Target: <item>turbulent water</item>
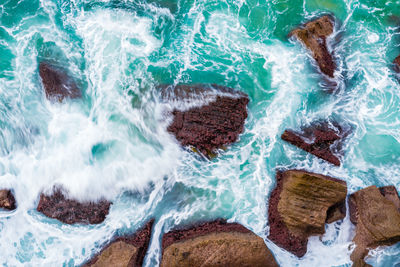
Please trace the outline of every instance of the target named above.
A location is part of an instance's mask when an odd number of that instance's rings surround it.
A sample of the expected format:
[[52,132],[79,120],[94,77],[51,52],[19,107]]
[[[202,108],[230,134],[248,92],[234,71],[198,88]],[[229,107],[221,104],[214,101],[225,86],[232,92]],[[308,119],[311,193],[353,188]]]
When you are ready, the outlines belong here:
[[[394,185],[400,190],[400,86],[390,64],[400,51],[400,1],[373,0],[270,0],[175,0],[0,0],[0,188],[13,188],[18,206],[14,212],[0,212],[0,263],[4,266],[79,266],[101,249],[102,245],[114,235],[134,232],[152,217],[156,219],[153,236],[144,266],[158,266],[160,259],[161,235],[175,226],[222,217],[242,224],[264,238],[281,266],[350,266],[351,241],[354,234],[349,218],[327,226],[325,236],[310,238],[307,254],[301,260],[268,241],[267,207],[269,195],[275,183],[276,168],[301,168],[346,180],[350,193],[370,185]],[[168,83],[214,83],[231,87],[247,93],[250,99],[245,129],[239,141],[211,161],[206,161],[182,148],[166,130],[170,118],[165,114],[172,104],[161,102],[156,85]],[[337,42],[334,54],[339,66],[336,76],[338,89],[331,95],[301,43],[287,39],[287,34],[299,24],[326,13],[334,14],[337,19],[335,35],[330,42]],[[336,167],[281,141],[280,136],[286,128],[296,129],[313,121],[327,118],[334,119],[353,129],[346,143],[342,167]],[[55,183],[69,189],[70,196],[82,200],[97,200],[103,197],[114,202],[105,223],[96,226],[66,225],[46,217],[35,210],[40,192],[50,190]],[[82,89],[83,99],[54,103],[47,100],[38,73],[38,63],[45,60],[67,68]],[[400,266],[400,244],[371,251],[367,262],[375,266]]]

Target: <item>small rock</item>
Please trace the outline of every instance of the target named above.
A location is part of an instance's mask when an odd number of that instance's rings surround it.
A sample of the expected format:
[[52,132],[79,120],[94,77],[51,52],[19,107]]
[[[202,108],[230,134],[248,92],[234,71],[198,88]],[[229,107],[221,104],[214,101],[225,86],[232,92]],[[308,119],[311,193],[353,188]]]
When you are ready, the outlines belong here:
[[328,50],[326,40],[333,32],[334,28],[334,17],[326,15],[319,18],[309,22],[292,31],[288,36],[294,36],[304,44],[311,52],[313,57],[316,61],[320,68],[321,72],[327,75],[332,78],[334,77],[334,73],[336,66],[332,56]]
[[330,177],[298,170],[291,170],[283,172],[277,172],[277,184],[270,197],[269,202],[268,217],[270,228],[269,239],[279,246],[299,257],[303,256],[307,250],[308,237],[314,235],[322,235],[325,231],[325,223],[329,223],[344,218],[346,213],[343,203],[346,199],[347,189],[346,182]]
[[56,100],[54,101],[62,102],[64,98],[77,98],[81,97],[81,93],[73,79],[67,75],[65,71],[60,68],[45,62],[41,62],[39,66],[39,73],[45,90],[46,96],[49,100]]
[[393,63],[394,65],[394,69],[396,72],[400,72],[400,55],[396,57]]
[[124,237],[119,237],[114,240],[105,247],[95,256],[87,263],[82,266],[86,267],[107,267],[111,266],[116,267],[138,267],[142,266],[143,261],[146,254],[151,236],[151,231],[154,220],[151,220],[141,229],[134,234],[130,236]]
[[0,190],[0,208],[6,209],[9,210],[14,210],[16,207],[15,203],[15,199],[11,191],[6,189],[2,189],[4,190]]
[[[219,86],[199,85],[178,85],[174,87],[168,87],[169,91],[163,90],[162,94],[165,98],[172,99],[185,99],[193,97],[197,93],[203,93],[204,98],[212,100],[200,107],[196,106],[186,110],[180,110],[176,109],[172,112],[173,120],[167,129],[170,133],[174,134],[176,138],[183,146],[187,146],[209,158],[215,156],[216,150],[223,148],[227,145],[234,143],[238,138],[239,134],[243,132],[245,119],[247,118],[247,106],[249,99],[245,94],[226,87]],[[214,93],[217,89],[220,94]]]
[[383,245],[392,245],[400,241],[400,215],[399,206],[400,200],[397,191],[394,187],[384,187],[379,189],[375,186],[369,186],[350,195],[348,201],[351,221],[356,225],[356,234],[353,240],[356,246],[350,257],[354,264],[353,266],[366,266],[364,259],[368,253],[368,249],[377,247]]
[[285,130],[281,137],[284,140],[310,153],[335,165],[340,167],[340,160],[336,155],[341,149],[343,140],[350,133],[338,125],[331,126],[328,122],[323,122],[321,123],[315,123],[310,126],[303,129],[302,133],[298,133],[291,130]]
[[203,267],[221,267],[225,266],[236,267],[273,267],[278,266],[271,252],[270,252],[263,239],[241,225],[236,223],[227,223],[221,220],[202,224],[183,230],[175,230],[165,234],[162,240],[162,256],[161,267],[176,267],[180,266]]
[[98,224],[103,222],[108,214],[111,202],[104,200],[99,201],[95,203],[93,202],[86,202],[82,203],[75,200],[69,199],[64,195],[67,194],[60,189],[61,188],[56,188],[51,195],[41,194],[39,203],[37,207],[37,211],[41,212],[48,217],[56,219],[64,223],[71,224],[77,223],[86,224]]

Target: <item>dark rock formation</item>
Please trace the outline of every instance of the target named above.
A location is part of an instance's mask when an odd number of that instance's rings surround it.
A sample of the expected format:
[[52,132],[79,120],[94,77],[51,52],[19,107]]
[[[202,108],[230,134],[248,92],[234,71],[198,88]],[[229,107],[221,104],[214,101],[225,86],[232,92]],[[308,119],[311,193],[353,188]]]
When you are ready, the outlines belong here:
[[311,52],[313,57],[316,61],[322,73],[327,75],[332,78],[334,77],[334,73],[336,66],[332,56],[328,50],[326,41],[327,37],[333,33],[334,27],[334,17],[326,15],[314,20],[309,22],[292,31],[288,36],[294,36],[304,44]]
[[81,93],[73,79],[67,75],[65,71],[57,67],[45,62],[41,62],[39,66],[39,73],[45,90],[46,96],[49,100],[53,100],[61,102],[65,98],[77,98],[81,97]]
[[278,266],[273,256],[266,245],[263,239],[256,235],[246,228],[239,224],[233,223],[227,223],[221,220],[202,224],[185,230],[177,230],[164,234],[162,241],[162,258],[161,267],[184,266],[188,266],[195,267],[199,266],[210,267],[228,266],[237,267],[255,267],[259,266],[267,267]]
[[238,136],[243,130],[244,123],[247,116],[247,105],[249,101],[248,97],[244,93],[236,92],[229,88],[220,86],[212,86],[212,91],[210,86],[195,85],[191,86],[187,85],[179,85],[167,91],[163,89],[162,94],[165,98],[187,99],[192,97],[197,93],[203,93],[203,100],[208,100],[209,102],[200,107],[194,107],[184,111],[175,109],[172,113],[173,119],[167,130],[174,135],[183,146],[188,146],[209,158],[215,156],[216,150],[235,142],[238,138]]
[[377,247],[383,245],[392,245],[400,241],[400,213],[399,208],[400,200],[397,191],[394,187],[384,187],[379,189],[375,186],[370,186],[351,194],[348,200],[351,222],[356,225],[356,234],[353,241],[357,245],[350,257],[355,266],[367,266],[363,259],[368,253],[368,249]]
[[124,237],[119,237],[112,241],[87,263],[82,266],[87,267],[107,267],[111,266],[116,267],[138,267],[142,266],[143,261],[146,254],[151,236],[151,231],[154,220],[151,220],[141,229],[134,234],[130,236]]
[[15,203],[15,199],[11,191],[10,190],[2,189],[4,190],[0,190],[0,208],[6,209],[9,210],[14,210],[16,207]]
[[291,130],[285,130],[281,137],[284,140],[312,154],[333,164],[340,167],[340,160],[335,154],[340,153],[343,141],[349,132],[344,130],[343,128],[338,125],[330,125],[327,121],[322,123],[315,123],[308,127],[302,129],[302,133],[298,133]]
[[394,65],[394,69],[396,72],[400,72],[400,55],[396,57],[393,63]]
[[96,203],[92,202],[86,202],[82,203],[75,200],[69,199],[64,195],[67,194],[60,189],[61,188],[56,188],[52,194],[50,195],[41,194],[39,203],[36,210],[51,218],[56,219],[64,223],[71,224],[77,223],[86,224],[97,224],[102,223],[109,212],[109,208],[111,203],[105,200],[102,200]]
[[298,170],[290,170],[283,172],[277,172],[277,183],[276,187],[272,192],[269,200],[268,219],[269,219],[270,231],[268,238],[276,244],[299,257],[303,256],[307,250],[308,237],[312,235],[322,235],[325,231],[325,223],[345,218],[345,205],[342,205],[346,198],[347,187],[345,182],[337,179],[321,175]]

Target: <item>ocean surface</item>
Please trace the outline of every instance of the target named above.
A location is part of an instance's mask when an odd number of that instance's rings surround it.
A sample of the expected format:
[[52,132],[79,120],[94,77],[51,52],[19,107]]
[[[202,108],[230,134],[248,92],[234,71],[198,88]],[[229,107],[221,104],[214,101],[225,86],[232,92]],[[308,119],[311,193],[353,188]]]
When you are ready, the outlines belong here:
[[[346,180],[350,193],[370,185],[394,185],[400,191],[400,85],[390,63],[400,52],[400,1],[390,0],[270,0],[146,0],[0,0],[0,188],[13,188],[18,207],[14,212],[0,211],[0,266],[79,266],[97,252],[114,235],[133,233],[152,217],[156,219],[152,238],[144,266],[158,266],[160,261],[160,242],[163,234],[176,226],[220,218],[241,223],[263,238],[281,266],[351,266],[350,256],[354,229],[347,215],[346,220],[327,225],[323,237],[310,237],[307,254],[301,260],[268,241],[267,207],[269,195],[275,184],[276,168],[300,168]],[[165,129],[171,119],[165,114],[174,104],[161,102],[157,84],[214,83],[231,87],[248,94],[250,99],[245,129],[238,142],[230,146],[215,159],[208,161],[182,148]],[[341,167],[336,167],[282,141],[280,136],[286,128],[297,129],[319,119],[336,120],[352,130],[345,143]],[[66,225],[35,211],[41,191],[49,192],[54,185],[63,185],[74,199],[95,201],[104,198],[113,201],[109,215],[101,225]],[[336,16],[335,35],[329,39],[338,67],[335,77],[338,88],[332,93],[316,69],[308,51],[298,42],[287,38],[288,33],[301,23],[327,13]],[[83,99],[52,103],[46,99],[38,72],[38,64],[42,61],[49,61],[65,68],[82,89]],[[374,266],[400,266],[400,244],[371,251],[367,261]]]

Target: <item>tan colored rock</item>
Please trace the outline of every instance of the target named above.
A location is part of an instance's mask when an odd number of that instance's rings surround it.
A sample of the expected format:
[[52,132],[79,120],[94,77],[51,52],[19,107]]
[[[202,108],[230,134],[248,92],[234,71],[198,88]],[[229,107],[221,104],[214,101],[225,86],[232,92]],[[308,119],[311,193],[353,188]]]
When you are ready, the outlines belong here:
[[2,189],[4,190],[0,190],[0,208],[6,209],[9,210],[13,210],[16,208],[15,203],[15,199],[11,191],[6,189]]
[[166,234],[163,238],[163,250],[161,267],[179,267],[184,266],[197,267],[223,267],[227,266],[234,267],[274,267],[278,265],[262,238],[256,235],[242,226],[237,224],[226,224],[218,221],[197,226],[189,230],[175,231]]
[[334,77],[334,72],[336,68],[336,65],[327,47],[326,41],[327,37],[333,33],[334,27],[334,21],[332,16],[326,15],[315,20],[311,21],[292,31],[288,36],[294,36],[304,44],[311,52],[313,57],[316,61],[320,68],[322,72],[330,77]]
[[[380,191],[376,186],[370,186],[352,194],[349,198],[350,219],[356,226],[356,234],[353,241],[356,245],[356,247],[351,255],[351,259],[355,266],[363,266],[364,262],[364,258],[368,253],[368,249],[377,247],[383,245],[392,245],[400,241],[400,212],[396,206],[398,199],[398,195],[396,200],[393,194],[393,188],[385,187]],[[382,190],[387,196],[385,196],[381,193]],[[386,193],[388,190],[392,193]]]
[[347,187],[345,182],[331,177],[299,170],[290,170],[283,172],[277,172],[277,185],[270,196],[268,213],[270,228],[269,239],[279,246],[285,249],[299,257],[303,256],[307,250],[308,237],[314,235],[322,235],[325,231],[325,223],[345,218],[345,205],[342,203],[346,200]]
[[103,250],[83,266],[86,267],[111,267],[138,267],[142,266],[143,260],[147,251],[147,250],[151,235],[151,231],[152,225],[154,221],[151,220],[140,230],[131,236],[125,237],[120,237],[116,239],[107,245]]

